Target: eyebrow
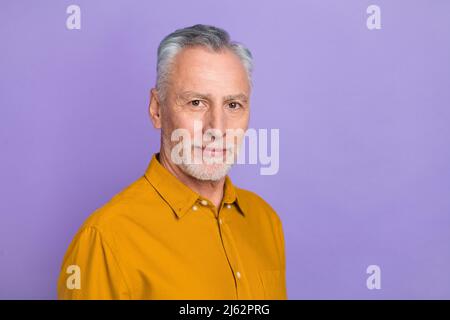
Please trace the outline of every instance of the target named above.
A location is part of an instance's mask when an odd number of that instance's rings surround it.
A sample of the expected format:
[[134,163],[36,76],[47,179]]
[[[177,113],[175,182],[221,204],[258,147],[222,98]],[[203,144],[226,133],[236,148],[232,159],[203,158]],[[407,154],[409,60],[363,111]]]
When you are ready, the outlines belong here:
[[[212,96],[209,94],[205,94],[197,92],[191,91],[185,91],[178,94],[179,99],[180,98],[185,99],[189,99],[194,97],[212,101]],[[239,100],[243,102],[247,102],[249,100],[248,99],[247,95],[243,93],[238,93],[240,94],[235,94],[224,96],[222,100],[227,101]]]
[[248,98],[246,94],[240,93],[241,94],[229,95],[224,97],[224,101],[226,101],[239,100],[243,102],[247,102],[248,100]]

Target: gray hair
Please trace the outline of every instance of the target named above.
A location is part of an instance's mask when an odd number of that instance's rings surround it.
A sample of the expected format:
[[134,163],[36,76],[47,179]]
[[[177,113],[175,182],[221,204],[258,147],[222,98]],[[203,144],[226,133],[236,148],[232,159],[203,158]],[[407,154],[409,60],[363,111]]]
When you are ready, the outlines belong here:
[[247,73],[250,86],[252,85],[252,80],[253,58],[250,50],[240,43],[230,40],[229,34],[224,30],[220,28],[208,25],[197,24],[193,26],[177,30],[165,37],[161,42],[158,48],[157,57],[157,76],[156,85],[161,101],[165,100],[167,85],[170,72],[171,66],[176,55],[184,48],[198,46],[205,47],[217,52],[227,49],[235,53],[241,61]]

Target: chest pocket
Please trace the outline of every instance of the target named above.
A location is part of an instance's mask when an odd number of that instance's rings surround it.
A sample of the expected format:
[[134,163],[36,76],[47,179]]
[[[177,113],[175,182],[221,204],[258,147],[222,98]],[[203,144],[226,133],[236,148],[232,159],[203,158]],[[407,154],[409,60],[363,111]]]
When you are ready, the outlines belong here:
[[259,271],[259,275],[262,285],[264,293],[264,299],[276,300],[280,300],[287,299],[286,287],[285,282],[285,270],[263,270]]

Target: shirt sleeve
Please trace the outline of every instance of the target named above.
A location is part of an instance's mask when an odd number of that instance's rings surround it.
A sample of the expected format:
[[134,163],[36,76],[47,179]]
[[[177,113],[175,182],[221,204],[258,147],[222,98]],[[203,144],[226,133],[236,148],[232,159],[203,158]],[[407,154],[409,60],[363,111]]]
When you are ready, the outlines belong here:
[[65,255],[58,281],[58,299],[130,299],[129,291],[121,270],[119,266],[119,262],[113,251],[102,235],[100,230],[94,227],[85,227],[78,232],[68,249]]
[[283,286],[284,287],[283,292],[282,299],[288,299],[286,283],[286,264],[285,245],[285,241],[282,223],[280,219],[278,219],[278,234],[279,244],[281,256],[282,276],[282,280]]

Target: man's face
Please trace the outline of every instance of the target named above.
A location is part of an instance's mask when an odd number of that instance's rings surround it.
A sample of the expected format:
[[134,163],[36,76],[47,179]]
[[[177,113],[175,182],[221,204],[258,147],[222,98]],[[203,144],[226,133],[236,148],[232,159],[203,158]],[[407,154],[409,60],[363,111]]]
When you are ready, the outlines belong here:
[[[160,112],[161,116],[162,140],[163,150],[167,156],[171,157],[172,163],[175,154],[182,155],[183,162],[178,165],[187,174],[201,180],[218,180],[225,176],[231,166],[231,160],[235,160],[236,152],[248,125],[249,117],[249,109],[250,87],[246,70],[237,56],[229,50],[215,52],[199,47],[183,49],[175,58],[168,84],[165,101],[161,101]],[[177,129],[181,129],[190,136],[190,144],[185,143],[181,152],[172,152],[175,146],[180,144],[180,140],[171,141],[172,133]]]

